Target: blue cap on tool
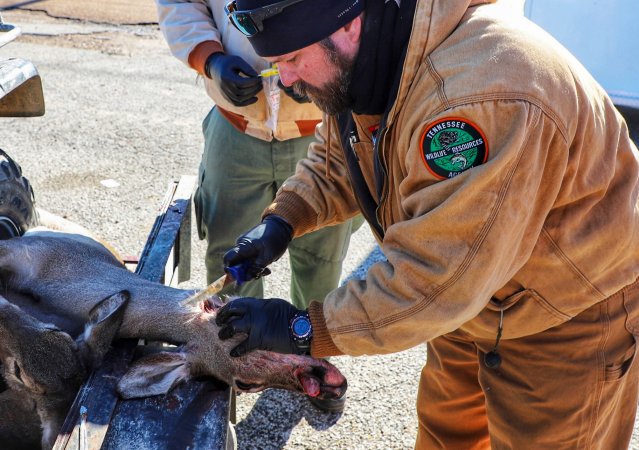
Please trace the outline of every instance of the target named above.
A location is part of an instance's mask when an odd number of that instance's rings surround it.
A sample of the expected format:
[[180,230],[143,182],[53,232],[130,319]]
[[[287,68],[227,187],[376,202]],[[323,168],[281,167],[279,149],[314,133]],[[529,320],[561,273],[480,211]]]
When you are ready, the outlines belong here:
[[238,265],[234,266],[225,267],[225,272],[233,278],[237,284],[239,286],[246,281],[248,281],[246,271],[243,265]]

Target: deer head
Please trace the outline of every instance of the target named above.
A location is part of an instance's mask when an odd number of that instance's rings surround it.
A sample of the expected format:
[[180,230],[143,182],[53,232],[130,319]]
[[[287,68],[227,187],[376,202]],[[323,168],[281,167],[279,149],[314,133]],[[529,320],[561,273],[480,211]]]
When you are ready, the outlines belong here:
[[92,309],[83,332],[75,338],[53,325],[41,322],[8,301],[4,297],[0,297],[0,358],[3,375],[9,389],[22,393],[29,400],[35,402],[36,408],[42,427],[42,448],[51,448],[80,386],[87,378],[91,370],[101,363],[122,320],[125,306],[128,300],[128,293],[120,292],[103,300]]

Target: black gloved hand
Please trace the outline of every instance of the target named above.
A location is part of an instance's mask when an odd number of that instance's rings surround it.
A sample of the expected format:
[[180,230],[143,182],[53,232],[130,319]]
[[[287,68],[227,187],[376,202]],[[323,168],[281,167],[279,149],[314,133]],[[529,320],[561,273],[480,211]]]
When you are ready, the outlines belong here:
[[257,101],[256,95],[263,88],[262,81],[255,70],[245,61],[241,57],[218,52],[209,56],[205,64],[205,71],[207,76],[219,84],[222,92],[227,99],[236,106],[247,106]]
[[230,356],[236,357],[257,349],[291,354],[306,354],[307,350],[299,348],[293,340],[290,331],[290,323],[295,315],[302,312],[285,300],[275,298],[263,300],[249,297],[233,299],[219,310],[215,320],[217,325],[221,327],[218,336],[222,340],[231,338],[239,333],[248,334],[247,338],[230,351]]
[[291,86],[284,86],[280,79],[278,83],[279,88],[283,91],[291,98],[298,103],[302,104],[311,102],[311,100],[305,95],[301,95],[295,92],[294,88]]
[[286,250],[292,238],[293,229],[284,219],[276,215],[267,215],[261,223],[237,239],[236,246],[226,252],[223,258],[225,267],[240,265],[244,267],[248,278],[253,279],[270,274],[270,270],[266,267],[281,257]]

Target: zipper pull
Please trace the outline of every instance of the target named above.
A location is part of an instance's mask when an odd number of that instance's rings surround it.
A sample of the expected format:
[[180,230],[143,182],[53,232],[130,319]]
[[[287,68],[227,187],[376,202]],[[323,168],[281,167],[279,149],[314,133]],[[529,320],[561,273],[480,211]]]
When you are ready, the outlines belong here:
[[498,346],[502,335],[503,327],[503,318],[504,312],[503,307],[500,311],[500,319],[498,327],[495,345],[493,349],[484,355],[484,362],[487,367],[491,369],[497,369],[501,365],[502,359],[498,351]]
[[371,134],[373,146],[376,146],[377,144],[378,133],[380,126],[380,124],[375,124],[375,125],[368,127],[369,131]]
[[359,143],[359,138],[356,131],[354,130],[350,132],[349,138],[349,142],[351,149],[351,150],[357,161],[359,161],[359,157],[356,151],[355,152],[355,148],[354,144]]

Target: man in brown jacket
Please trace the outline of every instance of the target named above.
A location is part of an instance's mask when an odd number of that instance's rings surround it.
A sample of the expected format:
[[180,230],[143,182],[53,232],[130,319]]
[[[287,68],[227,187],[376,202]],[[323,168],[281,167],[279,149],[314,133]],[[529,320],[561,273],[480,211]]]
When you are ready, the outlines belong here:
[[222,339],[246,332],[247,336],[231,353],[236,356],[257,348],[317,356],[385,354],[428,342],[428,352],[417,399],[419,426],[416,448],[583,448],[626,449],[632,433],[637,401],[638,371],[635,338],[639,333],[639,154],[623,120],[604,91],[567,51],[538,27],[494,1],[449,0],[341,0],[329,3],[300,0],[236,0],[227,5],[229,19],[248,36],[257,53],[278,65],[282,82],[310,96],[327,115],[317,130],[318,140],[263,214],[263,222],[238,239],[237,245],[224,256],[226,265],[248,264],[254,276],[283,253],[291,238],[347,219],[362,210],[388,259],[370,268],[365,280],[348,282],[302,312],[283,300],[243,298],[229,303],[218,315]]

